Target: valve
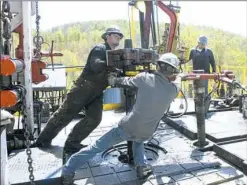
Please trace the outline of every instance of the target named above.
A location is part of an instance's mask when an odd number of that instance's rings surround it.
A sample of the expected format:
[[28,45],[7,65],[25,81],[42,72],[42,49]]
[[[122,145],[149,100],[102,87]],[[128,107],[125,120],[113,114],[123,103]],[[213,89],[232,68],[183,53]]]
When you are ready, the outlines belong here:
[[18,73],[23,71],[25,66],[24,65],[23,61],[21,60],[15,59],[11,59],[10,56],[6,55],[1,55],[0,68],[0,75],[7,76],[13,75],[14,73]]
[[60,56],[60,57],[64,55],[61,53],[53,53],[54,43],[54,41],[52,41],[51,48],[49,53],[45,53],[41,52],[41,57],[50,57],[51,59],[52,69],[54,72],[54,64],[53,57],[57,57]]

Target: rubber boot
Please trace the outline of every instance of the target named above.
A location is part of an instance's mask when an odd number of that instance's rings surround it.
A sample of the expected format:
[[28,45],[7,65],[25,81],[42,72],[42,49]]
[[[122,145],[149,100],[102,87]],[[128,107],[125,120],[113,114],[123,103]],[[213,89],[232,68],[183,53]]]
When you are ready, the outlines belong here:
[[73,175],[62,175],[61,178],[61,184],[64,185],[74,185],[74,178],[75,174],[71,174]]
[[151,166],[145,165],[147,166],[137,166],[136,169],[138,179],[145,179],[146,178],[150,175],[151,175],[153,171]]

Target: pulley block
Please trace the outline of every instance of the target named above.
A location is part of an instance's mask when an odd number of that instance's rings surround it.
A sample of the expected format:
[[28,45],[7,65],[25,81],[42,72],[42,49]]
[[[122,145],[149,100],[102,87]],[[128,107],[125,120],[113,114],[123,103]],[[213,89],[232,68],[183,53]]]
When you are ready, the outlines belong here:
[[47,80],[48,79],[48,75],[42,73],[42,69],[45,69],[47,67],[47,63],[39,60],[33,60],[32,63],[32,81],[34,84],[38,84]]

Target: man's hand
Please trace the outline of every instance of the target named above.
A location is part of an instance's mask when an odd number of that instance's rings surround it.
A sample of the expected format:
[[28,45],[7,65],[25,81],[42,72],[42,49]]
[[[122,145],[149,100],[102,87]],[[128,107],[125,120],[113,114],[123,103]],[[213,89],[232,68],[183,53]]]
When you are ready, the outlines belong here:
[[181,73],[177,75],[177,78],[183,79],[188,76],[188,74],[182,73]]
[[114,86],[116,82],[117,76],[117,74],[115,73],[110,73],[108,77],[108,82],[110,86]]

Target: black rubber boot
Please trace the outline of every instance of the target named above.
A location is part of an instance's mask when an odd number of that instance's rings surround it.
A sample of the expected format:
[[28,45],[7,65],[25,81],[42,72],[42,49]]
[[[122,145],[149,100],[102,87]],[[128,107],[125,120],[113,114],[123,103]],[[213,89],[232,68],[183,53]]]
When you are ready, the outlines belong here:
[[83,148],[87,147],[87,145],[80,144],[71,142],[67,143],[65,143],[64,150],[66,153],[73,153],[73,154],[79,151]]
[[70,144],[66,144],[65,148],[64,146],[63,157],[63,164],[65,164],[71,156],[72,155],[75,153],[76,153],[82,149],[83,148],[87,147],[87,145],[79,144],[73,144],[75,145]]
[[50,142],[48,141],[38,141],[34,142],[30,147],[32,148],[34,147],[43,148],[49,148],[53,145],[51,145],[51,140]]
[[74,185],[74,174],[72,175],[63,175],[62,173],[61,180],[61,184],[64,185]]

